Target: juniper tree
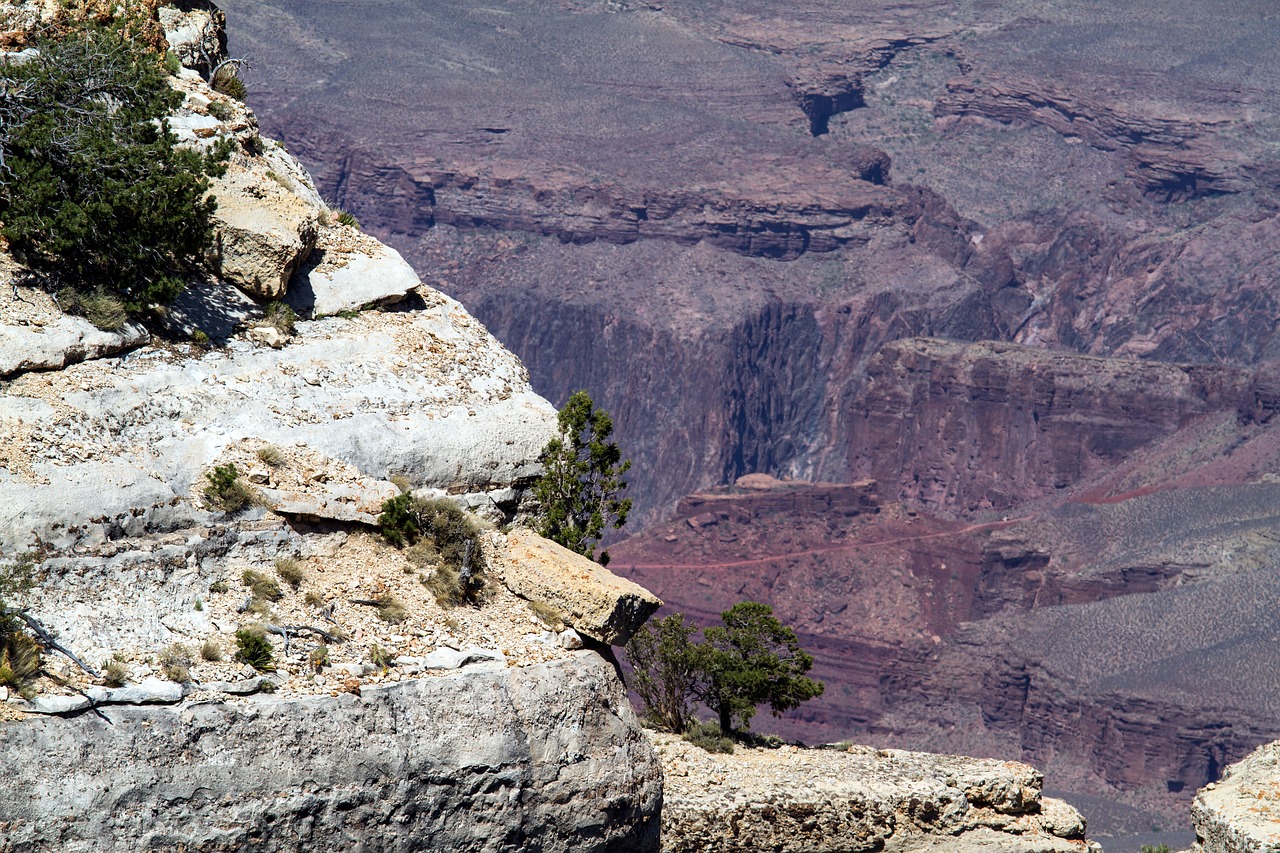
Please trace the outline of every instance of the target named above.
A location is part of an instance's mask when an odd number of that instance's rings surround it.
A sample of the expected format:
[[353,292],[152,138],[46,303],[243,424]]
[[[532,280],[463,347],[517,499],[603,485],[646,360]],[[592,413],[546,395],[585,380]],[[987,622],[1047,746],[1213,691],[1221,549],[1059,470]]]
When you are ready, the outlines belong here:
[[211,216],[216,204],[208,195],[208,174],[217,173],[228,149],[224,146],[212,157],[178,145],[165,120],[184,98],[169,85],[162,58],[133,40],[123,26],[84,25],[67,35],[35,39],[30,53],[0,60],[0,231],[20,257],[53,284],[87,292],[107,292],[119,298],[131,314],[170,300],[185,286],[184,266],[196,262],[212,238]]
[[607,549],[596,554],[598,544],[608,528],[619,529],[624,525],[632,505],[631,499],[620,497],[628,485],[622,476],[630,469],[630,461],[623,461],[617,443],[610,441],[614,423],[607,412],[597,409],[587,391],[577,391],[558,414],[558,435],[547,444],[542,453],[543,473],[533,489],[542,511],[538,529],[541,535],[605,565],[610,561]]

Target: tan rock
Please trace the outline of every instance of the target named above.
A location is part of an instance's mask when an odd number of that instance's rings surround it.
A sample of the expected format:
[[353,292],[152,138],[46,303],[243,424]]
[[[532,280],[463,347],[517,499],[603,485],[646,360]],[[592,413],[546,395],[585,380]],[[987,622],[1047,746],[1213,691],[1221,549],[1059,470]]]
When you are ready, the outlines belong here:
[[216,234],[210,262],[219,275],[258,299],[279,299],[284,296],[291,276],[310,253],[316,243],[318,208],[290,188],[289,181],[268,168],[265,160],[235,161],[225,175],[214,182],[212,191],[219,204],[214,219]]
[[528,530],[515,530],[508,536],[506,553],[500,556],[498,568],[509,588],[524,599],[543,601],[558,609],[566,623],[581,634],[611,645],[624,645],[631,636],[662,603],[658,598],[635,583],[617,576],[598,564]]

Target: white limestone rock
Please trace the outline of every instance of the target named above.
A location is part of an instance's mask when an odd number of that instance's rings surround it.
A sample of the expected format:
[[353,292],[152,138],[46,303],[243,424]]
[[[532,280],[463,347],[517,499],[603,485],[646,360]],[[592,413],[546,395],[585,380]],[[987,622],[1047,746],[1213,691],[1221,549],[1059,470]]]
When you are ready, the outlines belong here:
[[[97,360],[53,374],[19,376],[0,398],[0,422],[9,433],[14,468],[0,471],[0,547],[30,547],[37,536],[61,549],[162,526],[171,516],[199,516],[204,474],[232,444],[253,438],[285,448],[304,447],[347,464],[375,482],[400,472],[426,487],[466,493],[521,490],[539,474],[538,454],[555,430],[555,409],[531,390],[524,367],[453,300],[427,290],[424,310],[298,323],[298,336],[278,351],[234,340],[225,348],[178,358],[163,350],[141,352],[123,360]],[[384,482],[381,494],[393,494]]]
[[1241,761],[1226,768],[1221,779],[1201,789],[1192,804],[1191,817],[1197,838],[1194,853],[1280,853],[1280,740],[1260,747]]
[[57,850],[63,853],[130,853],[142,849],[218,850],[224,853],[347,849],[355,833],[361,850],[468,850],[477,853],[514,853],[528,849],[534,836],[540,851],[612,853],[657,853],[662,781],[657,760],[610,665],[595,654],[579,653],[563,660],[520,668],[484,666],[386,686],[364,685],[361,694],[284,699],[269,695],[230,703],[118,706],[105,710],[110,722],[84,711],[75,716],[36,716],[2,723],[9,776],[0,790],[5,842],[18,850]]
[[366,253],[353,253],[344,255],[331,251],[318,250],[293,278],[285,301],[302,317],[323,316],[401,300],[421,283],[415,271],[393,248],[380,246]]

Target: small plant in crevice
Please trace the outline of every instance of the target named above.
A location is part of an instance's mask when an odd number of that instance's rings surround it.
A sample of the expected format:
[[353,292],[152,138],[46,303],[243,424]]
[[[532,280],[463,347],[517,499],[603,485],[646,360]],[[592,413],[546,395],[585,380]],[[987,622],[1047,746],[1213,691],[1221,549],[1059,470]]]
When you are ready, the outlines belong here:
[[229,591],[229,584],[224,580],[218,580],[211,583],[209,587],[209,592],[212,594],[221,594]]
[[19,555],[6,564],[0,566],[0,686],[12,688],[25,697],[31,692],[30,682],[39,671],[41,664],[41,649],[38,643],[25,632],[22,620],[8,612],[5,595],[27,593],[34,585],[34,572],[36,565],[36,555],[30,551]]
[[234,115],[234,111],[228,103],[221,101],[211,101],[206,108],[209,115],[218,120],[224,122],[230,120]]
[[327,645],[322,644],[311,651],[308,657],[308,663],[317,674],[325,667],[330,665],[329,651]]
[[371,663],[385,674],[389,669],[391,665],[391,656],[377,644],[372,644],[369,650],[369,658]]
[[359,229],[360,225],[356,217],[352,214],[346,211],[337,211],[336,221],[341,224],[352,228]]
[[211,507],[226,513],[234,513],[258,502],[258,497],[254,490],[240,479],[238,470],[232,462],[226,465],[216,466],[206,474],[207,483],[203,492],[205,498]]
[[297,315],[292,308],[283,302],[272,301],[264,309],[263,319],[256,325],[273,327],[277,331],[286,336],[293,336],[296,332]]
[[259,628],[242,628],[235,633],[237,648],[235,657],[237,661],[244,663],[259,671],[269,671],[274,669],[274,660],[273,649],[263,630]]
[[563,616],[557,608],[543,600],[531,600],[529,606],[531,611],[541,622],[554,631],[560,631],[564,629],[565,623]]

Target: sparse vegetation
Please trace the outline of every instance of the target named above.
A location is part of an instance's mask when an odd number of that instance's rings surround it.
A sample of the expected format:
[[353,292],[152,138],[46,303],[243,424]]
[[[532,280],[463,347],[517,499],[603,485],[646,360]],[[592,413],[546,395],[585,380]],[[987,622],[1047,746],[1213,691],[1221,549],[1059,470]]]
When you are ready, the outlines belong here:
[[336,217],[338,222],[343,225],[357,229],[361,228],[358,221],[354,215],[346,211],[338,211]]
[[222,660],[224,655],[221,645],[214,638],[209,638],[202,644],[200,652],[201,658],[206,661],[213,662],[218,662]]
[[720,728],[717,724],[709,722],[702,722],[693,720],[682,734],[684,740],[709,752],[725,754],[732,754],[735,748],[733,739],[722,734]]
[[105,662],[102,667],[103,672],[102,677],[105,685],[112,687],[120,687],[126,682],[128,675],[127,669],[122,661],[112,659]]
[[11,595],[21,594],[30,590],[34,584],[35,554],[27,551],[0,567],[0,686],[7,686],[26,696],[30,688],[29,682],[37,673],[41,665],[41,649],[37,642],[24,631],[22,620],[10,613],[6,598]]
[[182,683],[190,680],[189,669],[192,663],[192,655],[189,649],[183,645],[175,643],[162,652],[158,661],[161,667],[162,674],[171,681],[178,683]]
[[378,523],[385,538],[400,547],[408,546],[406,557],[415,565],[422,567],[435,564],[435,568],[423,581],[442,606],[449,607],[464,603],[479,603],[487,583],[484,574],[486,563],[480,543],[480,529],[476,522],[453,502],[446,499],[426,499],[404,493],[384,502]]
[[390,482],[398,488],[401,494],[406,494],[412,490],[412,486],[408,477],[403,474],[392,474],[389,478]]
[[548,443],[542,453],[543,473],[533,489],[542,508],[538,530],[541,535],[605,565],[610,561],[607,549],[596,554],[597,546],[607,528],[620,529],[626,522],[633,501],[620,497],[628,485],[622,476],[630,469],[630,461],[623,461],[617,444],[609,440],[613,430],[612,420],[608,413],[595,407],[592,399],[584,390],[572,395],[558,416],[559,434]]
[[1170,853],[1170,849],[1167,844],[1162,843],[1153,845],[1149,844],[1140,846],[1140,853]]
[[258,324],[272,327],[285,336],[293,336],[296,332],[296,326],[297,316],[293,309],[283,302],[272,301],[264,309],[264,315],[262,321]]
[[209,588],[210,594],[221,594],[229,591],[229,584],[224,580],[220,579],[211,583]]
[[558,609],[543,600],[534,600],[529,602],[530,609],[535,616],[552,630],[561,631],[566,626],[563,616]]
[[246,569],[242,575],[242,581],[255,598],[269,602],[274,602],[280,600],[284,594],[282,589],[277,582],[261,573],[251,569]]
[[221,121],[228,121],[233,117],[234,111],[228,103],[216,100],[210,102],[207,107],[207,111],[209,115]]
[[210,506],[223,512],[230,513],[237,512],[257,502],[258,498],[254,490],[240,479],[238,470],[232,462],[226,465],[216,466],[206,475],[207,481],[203,494]]
[[236,660],[250,666],[259,671],[269,671],[274,669],[274,662],[273,649],[263,630],[255,627],[239,629],[235,634],[237,646]]
[[299,588],[305,578],[302,564],[299,560],[285,557],[276,559],[274,566],[277,576],[295,590]]
[[247,89],[235,65],[225,64],[215,72],[211,84],[213,90],[236,100],[243,102],[247,94]]
[[317,674],[325,667],[330,665],[329,651],[327,645],[322,644],[311,651],[308,657],[308,663]]
[[308,606],[316,608],[323,608],[326,603],[324,598],[320,593],[313,591],[308,591],[304,597],[304,601]]
[[256,455],[259,460],[265,464],[273,468],[277,468],[282,466],[287,463],[287,458],[283,450],[273,445],[267,445],[260,448],[256,451]]
[[407,609],[394,597],[388,595],[379,599],[379,604],[377,610],[378,617],[387,623],[396,625],[404,623],[409,617]]
[[124,302],[116,296],[102,289],[83,292],[67,287],[58,291],[58,301],[64,311],[81,315],[97,328],[106,331],[117,331],[123,327],[129,318]]

